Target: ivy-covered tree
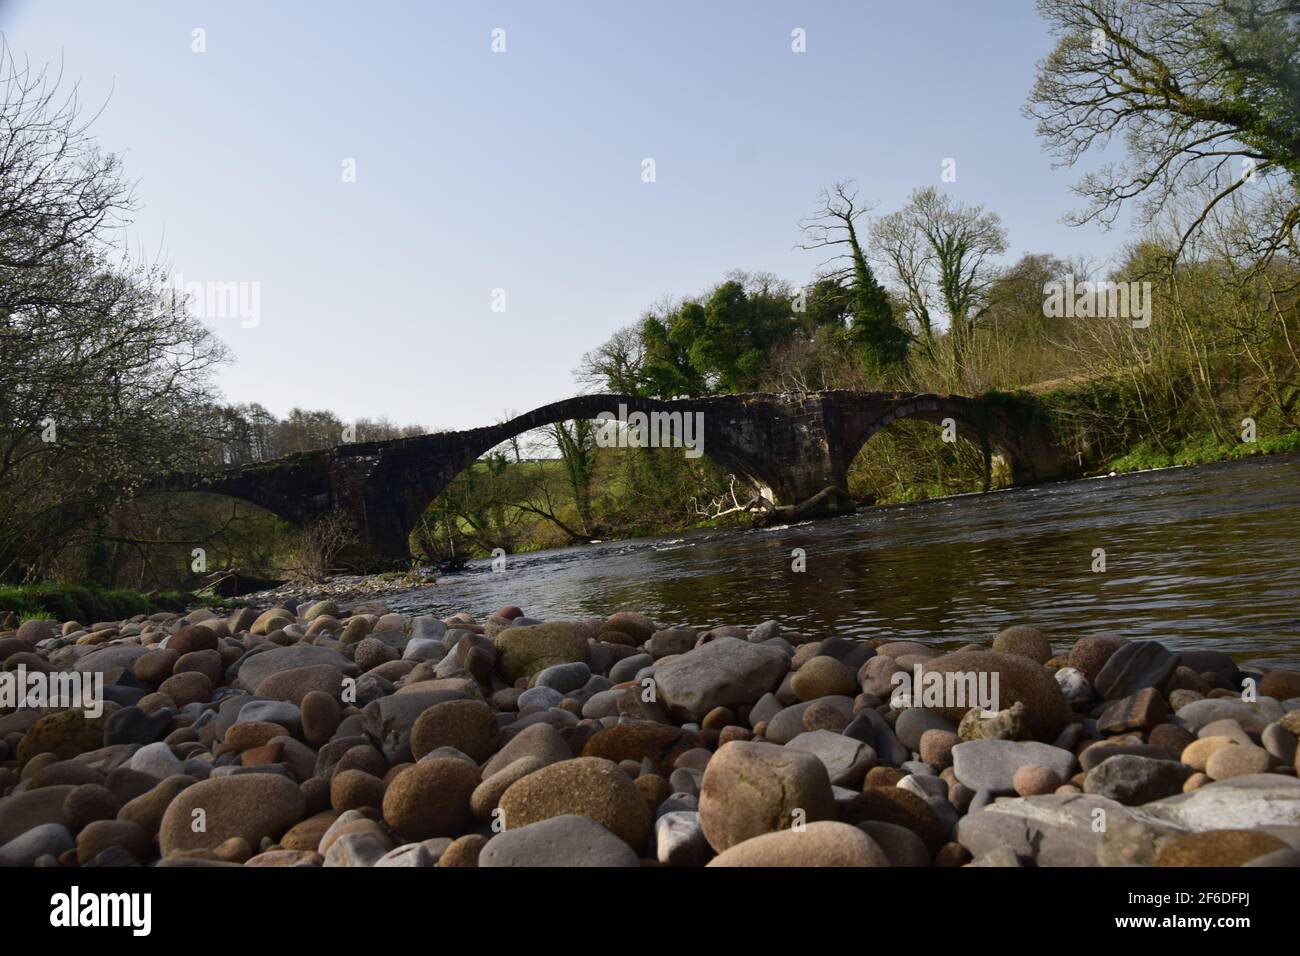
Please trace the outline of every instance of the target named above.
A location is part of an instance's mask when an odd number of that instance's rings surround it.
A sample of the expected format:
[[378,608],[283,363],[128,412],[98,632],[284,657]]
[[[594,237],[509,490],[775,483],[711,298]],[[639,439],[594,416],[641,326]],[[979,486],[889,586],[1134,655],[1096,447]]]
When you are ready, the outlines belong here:
[[840,182],[822,191],[822,206],[812,217],[803,221],[800,226],[805,236],[804,249],[836,248],[836,254],[822,266],[829,268],[820,282],[822,289],[821,301],[826,302],[824,282],[840,286],[850,316],[847,339],[869,372],[878,379],[888,379],[905,364],[909,345],[909,333],[896,321],[887,292],[877,279],[867,260],[858,231],[857,220],[866,213],[850,183]]

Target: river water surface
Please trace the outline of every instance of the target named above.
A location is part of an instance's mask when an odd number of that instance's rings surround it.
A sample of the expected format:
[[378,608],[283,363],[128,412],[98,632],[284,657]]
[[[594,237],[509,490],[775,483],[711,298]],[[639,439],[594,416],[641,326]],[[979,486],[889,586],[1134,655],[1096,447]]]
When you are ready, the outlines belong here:
[[[641,610],[661,625],[755,624],[770,619],[819,639],[833,635],[963,643],[987,638],[1010,623],[1032,623],[1058,644],[1104,630],[1132,638],[1156,638],[1173,648],[1222,648],[1248,664],[1300,666],[1300,456],[1290,455],[1045,485],[909,505],[871,508],[843,518],[761,530],[702,531],[662,538],[627,540],[508,557],[501,572],[482,560],[430,587],[392,595],[389,607],[448,615],[464,609],[482,617],[504,604],[519,604],[529,616],[545,619],[606,614],[619,609]],[[1105,571],[1093,571],[1095,548],[1105,551]],[[793,571],[795,548],[805,554],[806,570]]]

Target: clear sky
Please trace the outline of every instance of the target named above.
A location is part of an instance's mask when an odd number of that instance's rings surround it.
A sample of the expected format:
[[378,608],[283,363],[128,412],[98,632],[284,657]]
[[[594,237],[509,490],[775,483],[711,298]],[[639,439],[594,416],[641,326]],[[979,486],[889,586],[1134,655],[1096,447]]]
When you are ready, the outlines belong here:
[[[259,401],[279,415],[296,405],[436,427],[472,427],[576,393],[572,372],[581,356],[664,295],[699,293],[736,267],[806,282],[823,256],[793,248],[822,185],[851,177],[882,214],[898,207],[914,187],[934,185],[1000,213],[1011,237],[1010,261],[1026,251],[1110,258],[1127,235],[1062,225],[1078,170],[1054,170],[1021,108],[1051,41],[1030,0],[907,0],[903,2],[608,2],[434,3],[225,0],[11,0],[0,5],[0,26],[12,51],[35,62],[60,61],[88,104],[108,103],[95,128],[103,147],[122,154],[144,205],[131,228],[132,243],[192,281],[257,283],[261,305],[257,325],[231,317],[210,322],[237,359],[219,378],[228,401]],[[945,157],[957,161],[957,182],[939,181]],[[791,52],[793,29],[806,30],[807,53]],[[641,182],[644,158],[656,160],[656,182]],[[194,29],[206,31],[206,53],[192,52]],[[496,28],[505,29],[505,53],[491,51]],[[342,181],[345,159],[355,159],[356,182]],[[493,312],[493,289],[505,290],[505,312]]]

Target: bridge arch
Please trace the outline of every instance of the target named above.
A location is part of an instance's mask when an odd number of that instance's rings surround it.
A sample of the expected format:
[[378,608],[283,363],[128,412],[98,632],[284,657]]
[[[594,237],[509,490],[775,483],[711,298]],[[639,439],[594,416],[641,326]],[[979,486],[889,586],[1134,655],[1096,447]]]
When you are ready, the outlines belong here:
[[703,454],[746,480],[774,504],[833,510],[843,506],[843,496],[825,494],[846,488],[848,465],[872,435],[903,417],[941,422],[945,417],[1007,455],[1016,484],[1046,479],[1061,473],[1061,455],[1042,426],[1016,414],[1014,404],[952,396],[837,391],[790,395],[735,395],[669,400],[612,394],[590,394],[548,404],[493,426],[384,441],[354,443],[218,473],[168,475],[149,490],[207,491],[243,499],[300,525],[337,508],[355,516],[367,554],[380,563],[404,561],[409,555],[408,537],[429,504],[462,472],[492,448],[517,435],[561,421],[634,413],[701,416]]
[[771,462],[766,462],[736,441],[737,422],[727,403],[708,399],[661,400],[629,395],[586,395],[542,406],[499,424],[465,431],[440,433],[368,445],[346,446],[334,450],[345,459],[362,458],[372,462],[366,473],[360,511],[366,537],[374,550],[377,545],[387,555],[406,554],[408,535],[421,519],[427,506],[459,475],[490,450],[519,435],[560,422],[580,419],[593,420],[604,414],[621,417],[621,412],[684,416],[702,415],[701,453],[762,489],[773,484]]
[[899,421],[912,420],[924,421],[942,427],[951,422],[958,438],[968,440],[982,450],[987,466],[993,456],[1002,457],[1009,467],[1013,484],[1029,484],[1038,478],[1035,459],[1022,445],[1022,429],[1003,411],[977,399],[929,394],[901,396],[888,403],[874,415],[864,416],[847,429],[844,438],[844,453],[846,465],[851,464],[873,436]]

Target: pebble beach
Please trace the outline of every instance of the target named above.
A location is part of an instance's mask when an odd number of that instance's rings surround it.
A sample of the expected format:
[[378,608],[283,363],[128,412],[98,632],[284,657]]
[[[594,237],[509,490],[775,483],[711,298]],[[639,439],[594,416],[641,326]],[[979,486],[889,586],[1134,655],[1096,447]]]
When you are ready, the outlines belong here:
[[[340,601],[285,598],[277,606],[155,614],[115,622],[27,620],[0,632],[0,678],[73,676],[102,681],[97,708],[38,706],[12,696],[0,705],[0,865],[50,867],[303,867],[762,866],[887,867],[1294,866],[1300,864],[1300,670],[1243,670],[1226,652],[1170,650],[1159,642],[1099,633],[1065,643],[1024,624],[961,647],[793,633],[772,620],[755,626],[672,627],[630,610],[595,619],[538,621],[509,606],[484,617],[394,614],[377,598],[343,608]],[[962,679],[995,678],[996,706],[990,709],[897,695],[902,676],[927,672]]]

